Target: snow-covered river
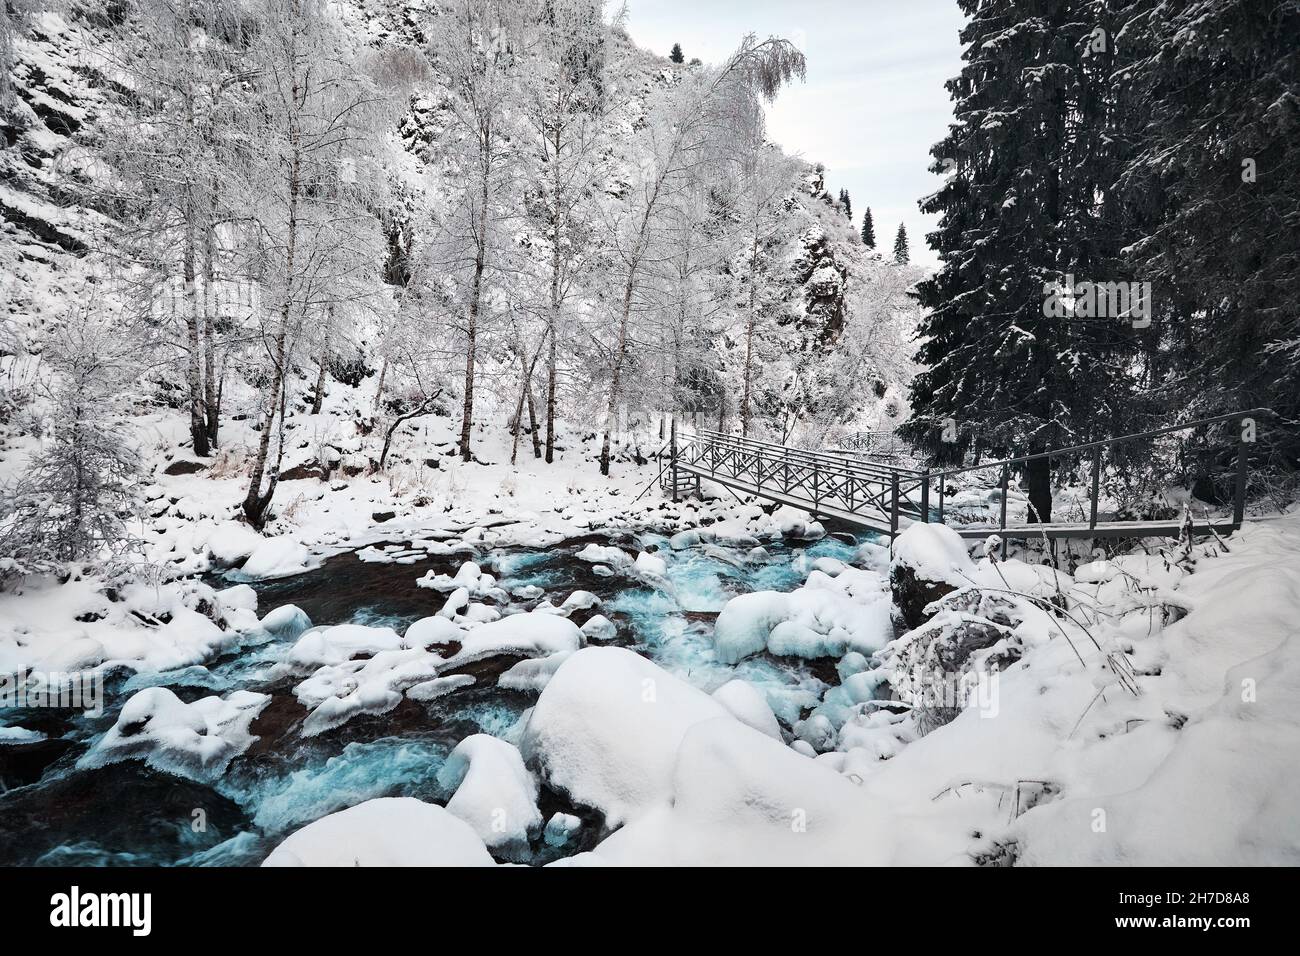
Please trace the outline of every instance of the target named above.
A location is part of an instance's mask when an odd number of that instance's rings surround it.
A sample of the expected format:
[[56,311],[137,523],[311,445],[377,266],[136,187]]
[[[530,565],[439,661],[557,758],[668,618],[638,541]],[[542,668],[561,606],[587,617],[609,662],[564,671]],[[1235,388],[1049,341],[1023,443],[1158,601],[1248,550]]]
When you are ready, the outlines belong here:
[[[490,658],[468,665],[477,682],[431,701],[406,700],[386,713],[357,716],[316,737],[301,734],[304,711],[292,692],[302,676],[286,676],[282,664],[297,634],[235,651],[207,664],[176,671],[109,677],[104,716],[75,718],[70,726],[48,728],[63,751],[38,783],[9,794],[5,802],[3,863],[148,865],[257,864],[293,830],[332,812],[381,796],[407,796],[444,803],[454,790],[439,773],[456,743],[477,732],[513,739],[537,694],[497,687],[496,677],[519,658]],[[811,562],[822,557],[848,560],[856,549],[843,529],[814,543],[772,542],[761,563],[745,548],[718,544],[673,551],[664,536],[648,533],[575,539],[547,549],[505,548],[437,557],[384,546],[335,556],[318,569],[289,578],[255,583],[260,614],[290,603],[303,609],[315,625],[356,624],[391,627],[398,632],[438,611],[444,596],[415,584],[428,573],[454,575],[471,556],[510,599],[496,609],[507,615],[581,591],[592,592],[601,603],[571,613],[578,626],[599,613],[617,625],[617,635],[599,642],[632,648],[707,693],[738,677],[756,685],[787,729],[816,704],[834,678],[834,662],[756,655],[733,666],[718,661],[712,643],[713,618],[731,596],[753,590],[792,591],[806,579]],[[250,729],[259,739],[212,780],[172,775],[133,759],[91,769],[77,767],[78,758],[112,727],[124,702],[141,688],[165,686],[184,702],[246,690],[273,695]],[[575,556],[591,544],[652,553],[667,564],[663,574],[637,581]],[[562,853],[587,848],[600,837],[598,822],[544,788],[540,803],[544,816],[561,809],[584,819],[582,833]],[[534,848],[533,862],[546,862],[562,852],[544,844]]]

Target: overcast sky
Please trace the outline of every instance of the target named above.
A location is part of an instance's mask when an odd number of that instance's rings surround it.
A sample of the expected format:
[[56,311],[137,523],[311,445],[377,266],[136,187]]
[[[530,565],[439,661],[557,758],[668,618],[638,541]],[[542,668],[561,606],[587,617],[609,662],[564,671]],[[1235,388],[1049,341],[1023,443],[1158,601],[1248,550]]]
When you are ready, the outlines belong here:
[[[936,218],[919,213],[917,199],[936,190],[941,180],[927,172],[930,147],[944,136],[953,112],[944,83],[961,69],[958,33],[964,22],[955,0],[628,0],[628,30],[638,44],[666,57],[675,41],[681,44],[686,57],[717,63],[732,51],[746,32],[782,36],[795,42],[808,58],[807,81],[785,90],[769,112],[769,136],[790,152],[826,166],[827,186],[835,196],[841,187],[849,189],[857,224],[866,205],[872,209],[878,245],[891,249],[899,221],[906,223],[914,262],[935,265],[938,260],[925,244],[924,235],[934,227]],[[609,0],[611,14],[619,0]]]

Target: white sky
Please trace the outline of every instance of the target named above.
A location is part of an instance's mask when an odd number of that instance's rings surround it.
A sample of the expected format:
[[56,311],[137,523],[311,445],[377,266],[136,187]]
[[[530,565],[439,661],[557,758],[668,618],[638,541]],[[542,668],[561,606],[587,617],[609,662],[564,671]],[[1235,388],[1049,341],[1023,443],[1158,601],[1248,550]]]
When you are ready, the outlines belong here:
[[[732,51],[746,33],[783,36],[798,45],[808,59],[807,81],[786,89],[769,112],[769,136],[790,152],[825,165],[827,186],[833,196],[843,187],[849,190],[858,227],[864,207],[872,208],[878,248],[890,249],[900,220],[907,226],[913,263],[935,265],[938,261],[923,239],[938,219],[919,213],[917,199],[936,190],[942,180],[927,172],[930,147],[944,137],[953,112],[944,82],[958,73],[961,66],[958,32],[964,22],[955,0],[628,0],[628,30],[636,43],[666,57],[675,41],[681,44],[686,57],[717,63]],[[610,0],[606,9],[617,10],[618,0]]]

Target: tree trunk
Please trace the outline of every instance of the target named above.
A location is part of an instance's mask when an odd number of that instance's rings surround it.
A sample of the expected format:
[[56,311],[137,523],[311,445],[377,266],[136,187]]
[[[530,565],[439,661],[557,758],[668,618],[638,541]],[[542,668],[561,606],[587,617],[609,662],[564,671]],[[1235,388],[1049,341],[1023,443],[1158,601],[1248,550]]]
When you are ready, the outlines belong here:
[[751,393],[753,340],[755,325],[757,232],[752,243],[749,280],[750,284],[746,331],[746,344],[742,396],[741,419],[741,437],[748,437],[751,412]]
[[[301,185],[301,154],[300,135],[296,117],[291,117],[289,137],[291,146],[288,198],[285,291],[280,311],[280,325],[275,338],[273,356],[274,370],[265,405],[263,427],[246,497],[243,506],[246,518],[253,527],[260,530],[265,523],[267,510],[273,498],[278,480],[278,465],[271,470],[265,493],[261,491],[270,445],[271,431],[276,419],[278,405],[282,433],[285,402],[286,352],[294,289],[294,271],[296,264],[296,235],[298,203]],[[300,85],[296,75],[292,87],[292,104],[299,104]],[[282,457],[284,443],[281,439],[276,462]]]
[[1051,518],[1052,497],[1050,475],[1050,460],[1044,457],[1032,459],[1026,463],[1026,479],[1028,495],[1031,507],[1029,522],[1049,522]]
[[635,263],[630,269],[624,293],[615,359],[612,371],[608,406],[600,459],[600,473],[607,477],[610,473],[611,435],[616,418],[621,389],[622,370],[626,352],[628,326],[635,281]]
[[527,393],[527,400],[530,425],[530,434],[535,458],[539,460],[542,456],[542,452],[534,399],[531,387],[529,387]]
[[185,287],[188,357],[187,370],[187,386],[189,394],[190,431],[195,456],[205,457],[210,454],[204,400],[202,377],[202,349],[201,318],[197,285],[195,236],[193,220],[194,213],[192,200],[186,198],[186,229],[183,254],[183,275]]
[[216,367],[216,344],[214,332],[214,324],[220,308],[220,302],[215,289],[214,271],[213,228],[210,222],[205,231],[204,297],[205,305],[202,344],[204,371],[204,402],[206,414],[206,430],[210,450],[218,447],[220,400],[218,390]]

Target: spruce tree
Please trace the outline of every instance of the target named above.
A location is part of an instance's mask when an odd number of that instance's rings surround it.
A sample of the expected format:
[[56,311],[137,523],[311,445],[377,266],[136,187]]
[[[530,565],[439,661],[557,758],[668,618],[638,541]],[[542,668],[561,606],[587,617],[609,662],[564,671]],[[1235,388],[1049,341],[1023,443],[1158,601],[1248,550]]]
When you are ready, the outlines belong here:
[[[1133,330],[1118,319],[1083,322],[1045,316],[1045,292],[1068,274],[1108,282],[1118,239],[1103,227],[1111,208],[1110,161],[1103,152],[1107,98],[1092,79],[1103,71],[1089,62],[1100,6],[1087,0],[958,0],[970,20],[961,35],[965,67],[948,85],[956,118],[947,137],[932,149],[934,173],[951,173],[943,187],[920,204],[923,211],[942,215],[938,229],[929,236],[942,262],[936,275],[918,284],[918,300],[927,309],[917,359],[926,368],[911,385],[912,416],[903,433],[939,460],[954,461],[975,441],[986,452],[1011,455],[1039,452],[1108,432],[1116,409],[1127,409]],[[1050,520],[1052,494],[1048,459],[1025,465],[1032,520]]]
[[852,218],[852,207],[850,195],[847,189],[841,188],[839,195],[840,203],[846,216],[851,220]]
[[863,221],[861,236],[863,244],[868,248],[875,249],[876,243],[872,214],[869,207],[865,210]]
[[[1127,4],[1123,33],[1126,65],[1117,94],[1130,110],[1127,127],[1144,131],[1119,185],[1122,196],[1138,225],[1132,248],[1133,272],[1168,292],[1172,303],[1167,328],[1158,343],[1158,374],[1151,377],[1166,407],[1197,418],[1264,405],[1293,422],[1300,413],[1300,313],[1293,287],[1300,263],[1300,103],[1295,96],[1300,69],[1300,6],[1268,0],[1183,0],[1170,4],[1139,0]],[[1300,432],[1264,426],[1259,430],[1257,452],[1293,466],[1300,454]],[[1207,448],[1204,477],[1232,459],[1227,443],[1220,449]],[[1205,486],[1197,494],[1214,496]]]
[[674,43],[669,56],[670,61],[676,64],[681,64],[685,62],[685,59],[683,51],[679,43]]
[[897,233],[893,249],[894,261],[899,264],[906,264],[910,261],[910,257],[907,234],[903,223],[900,223]]

